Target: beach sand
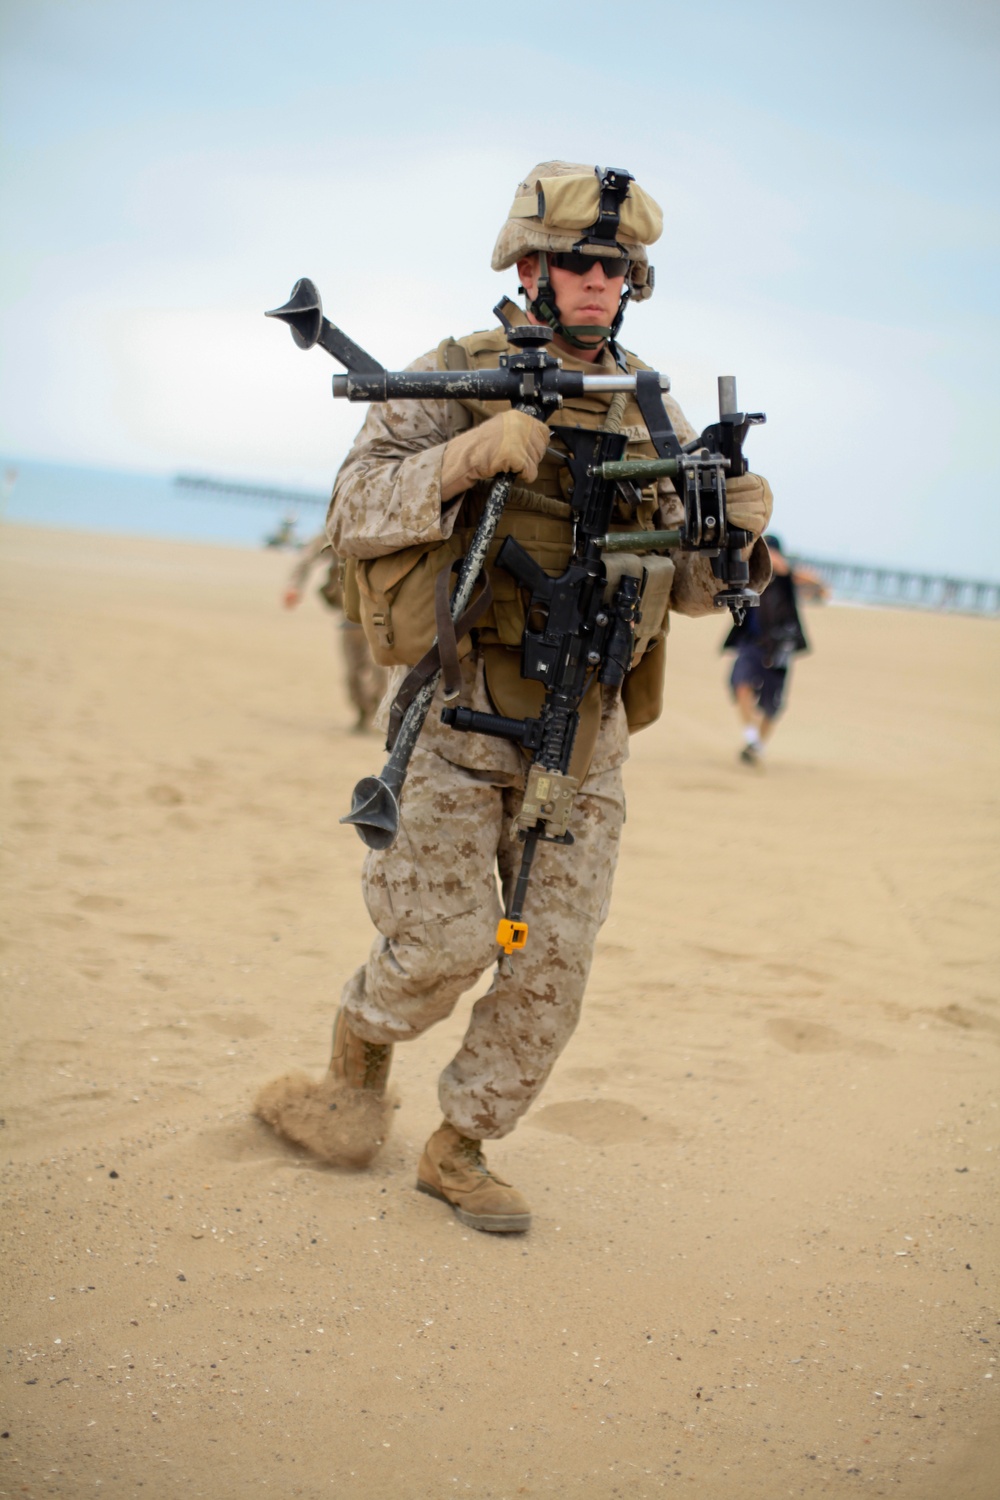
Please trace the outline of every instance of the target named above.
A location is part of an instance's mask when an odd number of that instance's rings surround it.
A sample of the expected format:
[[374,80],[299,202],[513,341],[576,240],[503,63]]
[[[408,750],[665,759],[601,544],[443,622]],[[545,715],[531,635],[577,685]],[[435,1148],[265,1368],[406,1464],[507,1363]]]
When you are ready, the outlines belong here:
[[379,741],[351,736],[332,619],[312,597],[296,615],[278,609],[288,555],[10,526],[0,530],[3,637],[4,1342],[6,1357],[0,1496],[200,1497],[648,1497],[898,1496],[910,1500],[993,1500],[1000,1492],[998,1237],[1000,1054],[996,922],[1000,621],[883,610],[810,609],[815,654],[801,663],[765,770],[741,768],[717,620],[675,622],[665,717],[635,739],[626,777],[629,813],[611,916],[601,936],[582,1022],[533,1113],[488,1158],[529,1196],[536,1218],[528,1237],[476,1235],[412,1185],[420,1146],[437,1122],[435,1079],[460,1037],[469,1007],[396,1056],[399,1105],[386,1151],[367,1173],[334,1172],[280,1141],[249,1113],[257,1087],[285,1069],[323,1070],[338,989],[371,940],[358,882],[362,844],[338,822],[356,778],[382,766]]

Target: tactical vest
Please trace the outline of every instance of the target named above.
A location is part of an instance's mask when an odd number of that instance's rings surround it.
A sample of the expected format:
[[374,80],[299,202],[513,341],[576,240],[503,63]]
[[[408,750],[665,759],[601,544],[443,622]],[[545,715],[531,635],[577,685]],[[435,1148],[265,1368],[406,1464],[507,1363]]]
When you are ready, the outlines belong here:
[[[415,664],[435,638],[434,589],[440,570],[454,567],[467,552],[493,480],[477,483],[463,498],[459,524],[446,542],[418,545],[378,558],[358,561],[347,577],[347,614],[363,623],[375,659],[384,665]],[[512,695],[517,675],[513,658],[503,664],[495,647],[520,648],[525,625],[525,601],[516,581],[494,562],[504,539],[512,535],[551,577],[560,575],[568,565],[572,552],[571,485],[567,467],[546,456],[530,486],[513,485],[485,563],[494,602],[475,624],[476,645],[491,659],[494,680],[502,669],[508,680],[506,712],[515,712]],[[662,633],[674,567],[668,558],[644,559],[657,581],[642,604],[642,642],[659,648],[643,676],[654,680],[656,700],[630,711],[630,727],[637,728],[657,717],[662,680]],[[509,347],[503,328],[445,340],[437,347],[437,368],[455,371],[498,367],[499,358]],[[577,426],[593,429],[606,425],[611,394],[595,393],[567,399],[548,421],[550,426]],[[643,491],[640,505],[634,509],[617,500],[610,530],[651,530],[658,498],[654,484]],[[626,434],[630,458],[657,457],[634,397],[630,393],[619,430]],[[509,408],[509,402],[461,401],[476,425]],[[628,373],[650,368],[632,354],[623,351]],[[533,700],[542,685],[524,683],[517,692]],[[525,320],[519,308],[508,302],[504,310],[513,322]],[[474,643],[467,635],[459,644],[460,655],[467,655]],[[640,677],[635,671],[632,698],[635,703]],[[580,363],[586,374],[603,366]],[[527,702],[517,711],[528,712]]]
[[[495,642],[519,647],[525,623],[520,591],[510,574],[492,565],[505,537],[511,534],[549,574],[559,575],[569,563],[572,547],[571,486],[567,467],[546,456],[530,486],[514,485],[486,560],[495,604],[479,623],[479,638],[485,644]],[[502,328],[444,341],[438,348],[438,368],[452,370],[497,368],[500,355],[509,348]],[[612,395],[596,393],[568,399],[549,421],[549,425],[594,429],[605,425]],[[459,556],[467,551],[492,481],[483,481],[466,494],[455,536]],[[634,398],[630,394],[620,429],[629,438],[628,457],[657,457]],[[655,487],[648,488],[637,511],[628,510],[619,500],[611,524],[611,530],[650,530],[656,503]],[[506,403],[462,401],[477,424],[506,409]],[[631,354],[626,354],[628,374],[648,367]]]

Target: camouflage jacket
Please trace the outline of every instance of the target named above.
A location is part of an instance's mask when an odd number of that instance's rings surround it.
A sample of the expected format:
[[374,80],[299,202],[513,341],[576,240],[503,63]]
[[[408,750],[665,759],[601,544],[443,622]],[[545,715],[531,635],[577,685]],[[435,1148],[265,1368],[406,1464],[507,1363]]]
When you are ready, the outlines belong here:
[[[474,490],[442,505],[441,471],[444,446],[450,439],[508,405],[435,400],[373,402],[364,423],[335,480],[326,529],[336,552],[345,557],[373,558],[416,545],[447,540],[465,521],[462,512]],[[460,735],[440,725],[437,704],[431,709],[421,740],[454,763],[478,770],[519,776],[524,762],[515,745],[473,734]],[[707,558],[678,551],[672,554],[675,567],[669,609],[694,616],[714,613],[713,596],[720,588]],[[628,730],[618,694],[606,694],[604,721],[590,772],[598,773],[627,758]],[[657,483],[644,523],[666,528],[682,522],[682,505],[669,479]],[[463,663],[465,679],[461,702],[483,711],[493,711],[475,654]],[[652,456],[648,433],[635,406],[625,413],[630,456]],[[618,370],[607,350],[596,363],[582,362],[560,351],[563,367],[589,373]],[[681,443],[697,435],[672,396],[664,399]],[[440,350],[418,358],[409,368],[419,370],[441,369]],[[405,675],[407,668],[394,668],[393,689]],[[594,396],[587,400],[609,406],[611,396]],[[552,426],[568,420],[564,411],[550,418]],[[460,341],[474,346],[477,338],[493,340],[493,333]]]

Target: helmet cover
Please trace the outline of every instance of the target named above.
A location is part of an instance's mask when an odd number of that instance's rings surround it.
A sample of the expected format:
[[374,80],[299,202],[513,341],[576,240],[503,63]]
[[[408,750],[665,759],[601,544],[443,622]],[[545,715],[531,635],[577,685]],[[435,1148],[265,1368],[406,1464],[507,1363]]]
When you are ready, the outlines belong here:
[[603,169],[578,163],[550,161],[536,165],[519,186],[506,222],[501,229],[492,256],[492,269],[502,272],[523,257],[540,251],[555,252],[581,251],[598,256],[629,255],[628,283],[632,299],[645,301],[653,292],[653,276],[645,248],[662,234],[662,213],[657,203],[633,180],[629,181],[619,207],[619,219],[612,239],[601,226]]

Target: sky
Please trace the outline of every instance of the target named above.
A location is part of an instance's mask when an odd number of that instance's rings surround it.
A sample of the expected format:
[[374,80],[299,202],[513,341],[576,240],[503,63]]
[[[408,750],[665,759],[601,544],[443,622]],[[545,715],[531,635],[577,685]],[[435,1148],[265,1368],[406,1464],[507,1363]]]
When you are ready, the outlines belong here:
[[752,464],[773,483],[776,528],[798,552],[985,577],[1000,577],[1000,403],[997,251],[1000,240],[1000,7],[992,0],[868,0],[597,4],[499,9],[425,0],[422,5],[200,0],[0,0],[0,452],[10,457],[165,473],[194,470],[293,487],[327,489],[364,410],[330,398],[334,364],[321,350],[298,351],[284,327],[262,318],[306,274],[319,285],[327,315],[391,369],[453,335],[489,326],[500,294],[516,295],[516,275],[490,270],[492,246],[518,183],[533,163],[554,157],[628,168],[664,208],[655,297],[628,310],[622,341],[671,378],[675,397],[698,428],[716,416],[716,375],[736,374],[742,406],[769,416],[747,442]]

